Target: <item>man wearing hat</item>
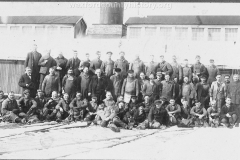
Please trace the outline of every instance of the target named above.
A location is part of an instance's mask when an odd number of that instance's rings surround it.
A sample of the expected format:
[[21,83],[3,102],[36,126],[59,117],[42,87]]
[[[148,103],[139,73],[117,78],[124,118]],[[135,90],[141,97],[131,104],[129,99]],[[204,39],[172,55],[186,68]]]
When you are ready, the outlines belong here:
[[174,97],[175,90],[174,89],[174,84],[171,80],[170,82],[170,76],[167,72],[165,75],[165,79],[166,80],[162,81],[162,87],[163,85],[162,90],[162,96],[166,98],[168,101],[172,98]]
[[171,78],[173,80],[175,78],[177,78],[180,84],[181,82],[182,84],[183,76],[183,71],[182,67],[177,61],[177,59],[175,55],[173,55],[172,60],[173,58],[173,62],[171,64],[173,71]]
[[108,78],[110,78],[114,73],[114,62],[111,58],[113,53],[112,52],[108,52],[106,53],[108,56],[108,60],[107,60],[103,62],[102,61],[101,69],[104,74],[105,72],[105,76]]
[[201,87],[200,91],[201,89],[200,93],[201,91],[201,96],[200,100],[203,105],[204,105],[206,109],[209,107],[210,96],[209,92],[210,88],[210,86],[207,82],[206,80],[206,76],[203,75],[202,77],[201,75],[200,89]]
[[124,79],[122,87],[121,94],[124,95],[124,101],[127,103],[129,103],[131,98],[131,96],[136,95],[134,96],[138,96],[140,91],[139,86],[138,79],[135,79],[133,74],[134,72],[133,70],[129,70],[128,73],[128,74],[127,78]]
[[18,105],[21,110],[22,114],[26,119],[26,121],[31,121],[31,122],[35,121],[34,122],[38,121],[38,118],[36,112],[37,107],[37,103],[34,99],[30,97],[30,89],[29,91],[28,89],[23,92],[23,97],[21,97],[18,101]]
[[116,101],[118,96],[122,95],[121,94],[121,91],[123,82],[123,78],[121,74],[121,69],[119,68],[115,68],[114,71],[114,76],[113,74],[110,78],[109,89],[111,92],[114,100]]
[[68,75],[65,75],[62,81],[62,89],[63,93],[67,93],[69,95],[69,99],[72,100],[75,98],[77,90],[78,84],[77,77],[75,77],[73,73],[73,69],[71,68],[69,68],[67,74]]
[[35,97],[36,93],[36,84],[35,84],[33,79],[32,78],[32,72],[31,68],[27,67],[25,70],[25,74],[22,75],[19,80],[18,85],[24,89],[22,90],[26,90],[26,89],[30,90],[30,95],[33,99]]
[[210,89],[210,101],[211,101],[215,100],[216,102],[217,107],[221,109],[224,103],[226,94],[226,87],[225,83],[222,83],[221,80],[221,76],[219,73],[216,77],[216,81],[212,82]]
[[209,75],[207,82],[211,87],[212,82],[215,81],[216,76],[220,74],[220,72],[216,65],[214,65],[214,60],[212,59],[210,59],[210,64],[208,68],[207,66],[207,70]]
[[130,62],[129,70],[134,70],[134,76],[135,78],[139,78],[139,76],[141,72],[145,73],[145,66],[142,60],[140,60],[139,54],[137,54],[135,55],[135,59],[131,64]]
[[73,69],[73,73],[77,78],[80,74],[79,68],[81,60],[78,58],[78,52],[75,50],[73,50],[73,58],[70,58],[67,63],[66,67],[67,71],[70,67],[71,68]]
[[167,62],[164,60],[164,55],[161,55],[160,57],[160,61],[158,69],[158,71],[161,71],[163,75],[164,75],[168,74],[171,78],[171,76],[173,72],[172,66]]
[[183,70],[183,78],[186,77],[188,77],[189,82],[191,82],[192,78],[192,71],[190,66],[189,68],[188,59],[184,59],[182,70]]
[[156,74],[157,70],[158,66],[159,68],[159,63],[154,61],[155,58],[154,55],[150,55],[150,59],[151,59],[149,63],[147,64],[145,69],[146,75],[147,76],[149,76],[151,73]]
[[196,63],[191,66],[192,73],[196,76],[201,77],[199,76],[206,75],[204,76],[208,77],[208,72],[206,68],[200,61],[201,58],[198,54],[195,59],[196,61]]
[[154,103],[154,105],[150,110],[148,117],[148,118],[147,122],[148,120],[149,128],[152,129],[163,129],[168,125],[169,117],[167,110],[162,106],[162,101],[160,100],[156,100]]
[[145,97],[147,95],[150,97],[151,101],[156,101],[154,100],[159,99],[160,95],[159,87],[154,81],[154,76],[155,75],[151,74],[149,76],[149,81],[148,81],[145,83],[144,84],[142,90],[143,97]]
[[127,60],[126,60],[124,56],[125,56],[125,52],[122,51],[118,54],[120,55],[120,59],[117,59],[117,61],[115,61],[114,66],[114,68],[120,68],[121,69],[121,73],[124,79],[125,78],[127,77],[127,72],[129,68],[129,64]]
[[208,126],[207,119],[207,112],[203,105],[202,105],[200,101],[196,100],[195,102],[195,106],[193,106],[190,112],[190,113],[192,117],[192,119],[195,125],[195,127],[200,127],[204,125],[204,126]]
[[90,71],[91,69],[94,74],[96,69],[100,69],[102,64],[101,56],[101,52],[99,51],[97,51],[96,54],[97,58],[92,60],[90,66]]

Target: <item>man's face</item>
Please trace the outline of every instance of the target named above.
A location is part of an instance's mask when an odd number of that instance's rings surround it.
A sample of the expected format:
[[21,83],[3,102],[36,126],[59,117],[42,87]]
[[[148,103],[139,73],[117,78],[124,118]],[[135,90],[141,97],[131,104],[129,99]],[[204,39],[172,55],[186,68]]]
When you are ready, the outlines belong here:
[[47,56],[50,56],[51,52],[51,50],[47,50],[46,53]]
[[0,98],[1,100],[4,96],[4,93],[1,92],[0,94]]
[[156,103],[156,108],[161,108],[161,103]]
[[89,56],[90,58],[89,54],[86,54],[86,59],[89,60]]
[[108,53],[108,58],[111,59],[112,55],[113,54]]
[[188,61],[186,59],[184,62],[184,65],[188,66],[186,65],[188,65]]
[[163,75],[157,75],[157,80],[161,80],[162,76]]
[[220,82],[221,76],[219,74],[217,77],[216,75],[216,79],[219,83]]
[[121,95],[118,99],[119,101],[123,101],[124,99],[123,95],[122,97]]
[[200,102],[194,104],[197,106],[195,107],[200,108],[201,104]]
[[29,93],[25,93],[24,96],[25,98],[29,98],[30,96],[30,94]]
[[43,92],[39,92],[37,93],[38,97],[43,97]]
[[173,56],[172,58],[174,63],[176,60],[176,56]]
[[50,69],[49,72],[52,76],[53,75],[55,71],[53,70],[55,69]]
[[135,55],[135,59],[139,59],[139,55],[137,55],[139,54]]
[[200,57],[196,57],[195,59],[197,64],[198,63],[200,62]]
[[62,58],[63,56],[62,52],[61,51],[58,55],[59,58]]
[[176,78],[174,78],[174,82],[176,82],[177,84],[178,80],[177,78]]
[[64,94],[64,97],[63,95],[64,100],[68,100],[69,99],[69,95],[68,94]]
[[58,97],[58,96],[57,92],[52,92],[52,98],[54,99]]
[[154,75],[151,74],[149,77],[150,81],[152,82],[154,79]]
[[170,77],[169,75],[165,75],[165,80],[168,81],[169,81]]
[[206,79],[205,78],[201,78],[202,83],[203,82],[206,82]]
[[115,74],[116,76],[120,75],[120,72],[115,72]]
[[226,102],[226,104],[230,105],[231,103],[231,99],[229,98],[227,98],[225,102]]
[[111,93],[107,93],[106,96],[107,99],[111,99],[112,96]]
[[174,105],[175,104],[175,100],[171,99],[170,102],[171,105]]
[[145,96],[144,101],[145,99],[145,103],[149,103],[149,97],[147,96]]
[[31,75],[32,71],[31,69],[27,69],[26,71],[27,75]]
[[68,75],[73,75],[73,71],[72,70],[68,70]]
[[217,107],[216,102],[214,101],[212,102],[211,103],[211,107],[214,109],[218,108]]
[[131,79],[133,77],[133,73],[128,73],[128,75]]
[[134,104],[136,102],[136,98],[131,98],[131,100]]
[[154,61],[154,56],[152,54],[150,57],[151,61]]
[[96,103],[94,102],[96,102],[96,98],[92,98],[92,102]]
[[230,77],[226,76],[225,78],[225,82],[228,82],[226,83],[230,82]]
[[125,55],[125,53],[123,52],[122,53],[121,51],[120,56],[122,59]]
[[82,98],[82,94],[81,93],[77,93],[76,96],[76,97],[77,100],[81,100]]
[[234,75],[233,78],[234,82],[238,81],[239,77],[238,75]]
[[124,103],[122,102],[118,104],[119,109],[124,108]]
[[214,61],[210,61],[210,65],[214,65]]
[[160,56],[160,62],[163,62],[164,61],[164,57],[162,56]]
[[188,81],[188,77],[185,77],[184,80],[185,83],[189,82]]
[[77,52],[73,52],[73,57],[76,58],[77,58],[78,54]]
[[96,70],[96,74],[99,78],[101,75],[101,71],[100,70]]
[[33,45],[33,49],[32,47],[33,52],[37,51],[37,45]]
[[14,93],[10,93],[8,97],[9,97],[9,99],[13,100],[15,97]]
[[97,59],[100,59],[101,57],[101,53],[98,53],[97,55]]
[[83,70],[84,73],[88,73],[88,68],[86,66]]
[[145,79],[145,75],[142,73],[141,72],[140,77],[141,79]]

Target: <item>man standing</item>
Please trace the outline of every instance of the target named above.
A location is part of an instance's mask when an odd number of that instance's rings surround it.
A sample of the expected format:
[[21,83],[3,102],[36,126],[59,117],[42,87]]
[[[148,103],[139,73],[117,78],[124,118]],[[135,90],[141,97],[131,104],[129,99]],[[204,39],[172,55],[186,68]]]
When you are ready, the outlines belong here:
[[32,81],[36,86],[34,87],[39,88],[39,84],[40,74],[39,75],[40,68],[38,64],[38,63],[42,56],[41,54],[37,52],[37,45],[35,44],[34,43],[32,52],[28,53],[25,61],[25,65],[24,63],[25,68],[29,67],[32,71]]
[[102,74],[100,69],[96,69],[95,75],[93,76],[90,84],[89,87],[88,93],[93,96],[97,97],[97,100],[99,104],[102,103],[102,102],[105,97],[105,92],[107,88],[108,84],[108,83],[106,79]]
[[177,78],[179,83],[182,83],[183,77],[183,71],[182,67],[178,62],[177,64],[177,60],[175,59],[177,59],[175,55],[172,57],[173,61],[171,64],[173,71],[173,73],[171,77],[172,81],[174,78]]
[[131,96],[136,96],[138,97],[140,89],[139,91],[139,88],[138,79],[135,79],[133,74],[134,72],[133,70],[129,70],[128,73],[128,77],[124,79],[124,82],[123,82],[121,94],[124,95],[124,99],[125,103],[129,103],[131,98]]
[[61,51],[60,51],[57,58],[55,60],[57,64],[56,70],[56,74],[59,75],[60,79],[61,83],[62,81],[62,80],[65,75],[67,71],[66,68],[68,60],[64,57]]
[[42,86],[42,91],[44,91],[46,96],[46,97],[50,97],[53,91],[55,91],[59,93],[60,93],[61,89],[60,77],[59,79],[59,77],[55,75],[55,70],[54,68],[50,68],[49,71],[50,72],[49,75],[46,76],[43,81]]
[[195,59],[196,61],[196,63],[195,64],[191,66],[192,73],[197,76],[199,77],[203,75],[207,77],[208,77],[208,73],[206,68],[200,61],[201,58],[198,54]]
[[51,50],[49,48],[47,51],[46,49],[46,54],[40,59],[38,64],[41,66],[39,73],[40,73],[40,88],[39,86],[40,90],[42,87],[42,83],[46,75],[49,74],[49,68],[50,68],[57,65],[55,60],[51,57],[50,52],[51,54]]
[[224,78],[224,83],[227,91],[227,89],[230,83],[230,75],[225,75]]
[[86,67],[90,68],[91,63],[90,58],[90,54],[88,53],[85,54],[86,58],[86,59],[80,63],[80,67],[81,71],[84,67]]
[[148,96],[150,97],[150,101],[153,102],[161,97],[158,95],[160,94],[159,87],[154,81],[154,75],[152,74],[150,74],[149,78],[150,80],[143,85],[142,91],[143,97]]
[[108,78],[112,77],[110,76],[113,75],[114,62],[111,58],[113,53],[111,52],[107,52],[108,58],[108,60],[104,61],[101,66],[101,70],[102,70],[104,74],[105,72],[106,77]]
[[171,78],[171,76],[173,72],[172,66],[167,62],[164,60],[164,55],[161,55],[160,57],[160,61],[159,66],[157,70],[161,72],[162,72],[163,76],[164,75],[168,74]]
[[162,81],[163,90],[162,88],[162,97],[166,98],[167,100],[168,101],[174,97],[174,92],[175,94],[174,87],[174,83],[170,81],[170,76],[167,72],[167,74],[165,74],[165,79],[166,80]]
[[101,58],[100,60],[101,56],[101,52],[99,51],[97,51],[96,54],[97,58],[91,61],[90,69],[91,69],[94,74],[96,70],[101,68],[102,62]]
[[115,75],[112,75],[110,78],[110,80],[111,84],[110,82],[109,87],[111,91],[113,98],[116,102],[117,98],[117,97],[121,95],[121,91],[123,82],[123,79],[120,73],[121,71],[121,69],[119,68],[115,68],[114,71],[115,71]]
[[80,62],[81,62],[79,58],[78,57],[78,52],[75,50],[73,50],[73,58],[70,58],[67,63],[66,68],[67,69],[72,68],[73,69],[73,73],[77,78],[80,74],[79,68],[80,66]]
[[92,78],[92,77],[89,73],[89,71],[88,67],[84,67],[83,70],[83,71],[78,78],[78,91],[82,94],[83,98],[89,99],[90,95],[92,95],[88,92],[89,90],[89,86],[91,82]]
[[139,54],[137,54],[135,55],[135,59],[131,64],[130,62],[129,70],[134,70],[134,76],[135,78],[139,78],[139,76],[141,72],[145,73],[145,66],[142,60],[140,60]]
[[[233,82],[230,83],[228,87],[227,94],[226,98],[227,97],[230,97],[231,99],[232,104],[237,108],[235,108],[237,115],[239,118],[240,116],[240,85],[239,76],[238,74],[234,74],[233,77]],[[239,127],[240,119],[240,118],[237,119],[239,120],[236,121],[236,125],[234,126]]]
[[18,85],[23,88],[23,91],[27,89],[30,90],[30,96],[33,98],[35,98],[36,94],[36,84],[34,84],[32,77],[32,72],[31,68],[27,67],[25,70],[25,74],[22,75],[19,80]]
[[216,81],[212,82],[210,90],[210,101],[216,100],[214,101],[216,101],[216,105],[218,108],[222,108],[222,107],[224,103],[226,92],[226,88],[225,84],[220,81],[221,79],[221,75],[218,74],[216,77]]
[[68,70],[68,74],[64,76],[63,80],[62,81],[62,89],[63,93],[67,93],[69,97],[70,100],[73,100],[75,98],[77,90],[78,84],[78,82],[77,77],[74,76],[73,71],[71,68],[69,69]]
[[146,70],[146,76],[148,76],[152,73],[155,75],[157,72],[157,68],[159,67],[159,63],[155,62],[154,59],[155,59],[154,55],[150,55],[150,58],[151,60],[146,67],[145,72]]
[[157,78],[153,81],[155,82],[159,89],[159,99],[162,95],[162,82],[161,84],[162,80],[162,76],[161,72],[157,72],[156,76]]
[[192,105],[192,97],[193,99],[192,95],[193,89],[193,84],[191,83],[190,82],[188,79],[187,75],[185,78],[184,76],[184,83],[182,85],[182,95],[187,102],[187,104],[190,108]]
[[184,60],[183,73],[183,77],[188,77],[189,82],[191,82],[192,78],[192,72],[191,68],[190,68],[188,63],[188,59],[186,59]]
[[212,82],[215,81],[216,76],[220,74],[219,70],[215,64],[214,66],[214,60],[212,59],[210,59],[210,65],[211,66],[207,67],[207,69],[209,76],[207,82],[211,87]]
[[124,56],[125,56],[125,52],[122,51],[118,54],[120,55],[120,59],[116,59],[118,60],[114,63],[114,68],[120,68],[121,69],[121,73],[124,79],[125,78],[127,77],[127,72],[129,68],[129,64],[127,60],[126,60]]
[[209,91],[210,89],[210,85],[206,82],[206,78],[203,74],[203,76],[201,76],[200,88],[201,92],[200,90],[201,94],[201,99],[200,97],[201,104],[202,104],[205,106],[206,110],[209,106],[210,99],[209,98],[210,96]]

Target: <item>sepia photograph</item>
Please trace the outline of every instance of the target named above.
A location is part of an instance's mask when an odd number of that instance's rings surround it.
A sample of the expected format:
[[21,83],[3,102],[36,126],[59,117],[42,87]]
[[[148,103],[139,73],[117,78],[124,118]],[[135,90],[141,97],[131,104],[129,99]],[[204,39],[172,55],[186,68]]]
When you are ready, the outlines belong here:
[[82,1],[76,2],[7,2],[0,2],[0,159],[149,159],[172,160],[239,160],[240,139],[236,138],[240,135],[240,61],[240,3],[200,2],[86,2]]

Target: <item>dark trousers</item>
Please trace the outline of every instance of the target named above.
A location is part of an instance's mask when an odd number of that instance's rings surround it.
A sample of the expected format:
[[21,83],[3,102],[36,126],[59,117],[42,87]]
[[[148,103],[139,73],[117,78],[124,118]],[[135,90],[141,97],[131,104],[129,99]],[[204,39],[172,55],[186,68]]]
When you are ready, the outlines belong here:
[[46,75],[44,74],[40,74],[40,80],[39,85],[39,89],[42,89],[42,83]]
[[127,124],[125,123],[121,120],[119,119],[121,118],[116,117],[114,118],[113,119],[113,123],[118,127],[126,128]]
[[237,120],[237,118],[238,118],[236,114],[233,114],[232,117],[225,117],[221,119],[221,123],[224,123],[226,125],[230,125],[228,124],[234,125]]
[[238,117],[236,123],[240,123],[240,105],[239,104],[235,104],[235,109],[237,117]]

